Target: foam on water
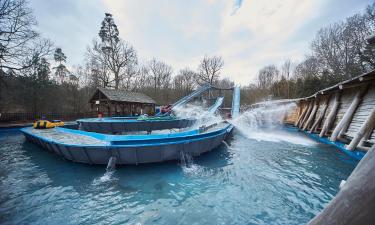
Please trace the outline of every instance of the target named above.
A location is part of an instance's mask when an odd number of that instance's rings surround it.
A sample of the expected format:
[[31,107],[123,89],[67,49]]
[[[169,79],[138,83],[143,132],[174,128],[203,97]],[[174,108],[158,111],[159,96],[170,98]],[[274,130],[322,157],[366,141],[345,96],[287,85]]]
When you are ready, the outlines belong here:
[[313,145],[317,143],[308,138],[303,136],[297,136],[286,131],[281,128],[283,120],[289,111],[296,107],[295,103],[291,103],[284,105],[272,105],[271,103],[264,106],[257,108],[248,110],[243,113],[238,117],[230,121],[244,136],[248,138],[253,139],[260,141],[264,141],[279,142],[283,141],[301,145]]
[[202,166],[199,165],[195,163],[193,157],[189,154],[182,151],[180,153],[180,165],[185,175],[190,176],[203,176],[208,173],[210,172]]
[[114,175],[115,171],[106,171],[103,175],[98,178],[94,179],[92,183],[95,186],[104,184],[109,183],[115,182],[117,179]]

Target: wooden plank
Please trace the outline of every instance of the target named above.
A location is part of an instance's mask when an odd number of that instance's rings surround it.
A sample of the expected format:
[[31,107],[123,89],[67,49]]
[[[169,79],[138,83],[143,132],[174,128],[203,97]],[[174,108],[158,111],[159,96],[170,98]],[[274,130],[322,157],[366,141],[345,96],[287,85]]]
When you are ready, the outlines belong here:
[[317,99],[315,99],[313,108],[307,120],[306,119],[306,123],[304,125],[302,130],[306,130],[309,127],[313,120],[319,106],[319,100]]
[[302,128],[309,116],[313,107],[314,103],[313,101],[310,101],[307,109],[305,114],[298,127],[301,128]]
[[357,92],[351,104],[348,109],[345,113],[343,117],[339,122],[332,133],[330,139],[332,141],[336,141],[344,128],[349,126],[350,121],[354,114],[357,107],[361,101],[362,97],[365,92],[367,88],[367,86],[363,86]]
[[315,132],[316,132],[318,126],[321,122],[325,114],[328,107],[329,98],[326,98],[323,103],[322,106],[323,106],[321,111],[318,117],[315,121],[315,122],[312,126],[310,130],[310,133]]
[[347,147],[348,150],[354,150],[365,135],[369,133],[374,128],[375,124],[375,107],[371,112],[370,114],[359,130],[358,132]]
[[339,106],[339,102],[341,94],[339,91],[335,93],[333,105],[329,114],[328,115],[327,119],[325,121],[322,129],[319,135],[321,137],[325,136],[332,126],[334,122]]
[[302,110],[302,112],[299,117],[295,124],[296,127],[298,127],[305,115],[307,111],[308,105],[307,106],[305,102],[304,104],[300,104],[300,106],[299,106]]
[[367,92],[362,101],[359,105],[355,113],[347,130],[345,134],[346,135],[351,138],[354,138],[355,136],[358,132],[362,125],[368,117],[375,106],[375,85],[372,85]]

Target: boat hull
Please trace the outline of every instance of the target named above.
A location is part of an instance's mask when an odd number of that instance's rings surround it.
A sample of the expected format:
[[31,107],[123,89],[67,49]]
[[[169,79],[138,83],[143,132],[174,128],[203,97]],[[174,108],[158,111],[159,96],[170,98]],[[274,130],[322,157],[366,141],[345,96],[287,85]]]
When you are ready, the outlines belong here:
[[188,154],[194,157],[198,156],[215,148],[218,147],[231,131],[233,127],[231,125],[223,129],[212,132],[203,134],[199,134],[176,140],[165,140],[160,142],[154,141],[149,143],[135,144],[126,144],[119,142],[119,144],[99,145],[92,146],[88,145],[70,145],[49,140],[34,134],[25,129],[21,129],[26,138],[30,141],[40,146],[47,151],[57,154],[70,161],[88,164],[107,164],[111,157],[116,157],[116,164],[126,165],[137,164],[162,162],[181,159],[181,154]]

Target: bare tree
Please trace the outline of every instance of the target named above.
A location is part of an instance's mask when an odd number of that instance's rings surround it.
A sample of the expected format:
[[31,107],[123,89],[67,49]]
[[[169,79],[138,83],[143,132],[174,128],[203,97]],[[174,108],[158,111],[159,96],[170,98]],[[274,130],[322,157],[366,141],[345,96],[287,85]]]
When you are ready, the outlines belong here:
[[258,79],[258,87],[262,89],[270,89],[275,81],[277,81],[279,75],[279,71],[275,65],[270,65],[263,68],[259,71],[257,79]]
[[163,62],[152,59],[149,63],[149,73],[152,79],[155,95],[157,91],[157,90],[163,88],[169,88],[172,72],[172,67]]
[[[118,90],[121,83],[126,79],[130,80],[134,74],[134,68],[137,64],[137,57],[135,49],[120,39],[111,49],[105,48],[98,41],[94,40],[92,47],[87,49],[87,56],[91,62],[93,62],[96,66],[98,71],[101,71],[99,78],[103,80],[103,84],[107,87],[111,86]],[[124,86],[127,87],[127,85]]]
[[147,66],[141,66],[137,69],[137,73],[134,78],[133,83],[133,89],[137,91],[143,91],[147,88],[153,88],[152,81],[152,79],[149,74],[149,67]]
[[37,52],[39,57],[43,57],[50,52],[51,43],[46,40],[39,40],[39,35],[35,30],[35,26],[37,23],[31,9],[29,8],[26,0],[1,0],[0,5],[0,66],[2,70],[6,69],[19,70],[32,66],[30,58],[31,59]]
[[198,68],[197,81],[198,84],[208,83],[212,85],[213,84],[219,79],[221,69],[223,68],[224,64],[224,63],[223,59],[219,56],[215,56],[211,57],[205,56],[201,61],[201,62]]
[[193,90],[195,86],[195,82],[197,74],[192,70],[188,68],[186,68],[179,71],[178,75],[176,75],[173,79],[173,85],[175,89],[180,91],[185,95]]
[[282,66],[282,79],[286,81],[286,95],[289,100],[290,97],[290,89],[289,85],[290,81],[289,83],[291,72],[291,60],[289,59],[287,60],[286,60]]

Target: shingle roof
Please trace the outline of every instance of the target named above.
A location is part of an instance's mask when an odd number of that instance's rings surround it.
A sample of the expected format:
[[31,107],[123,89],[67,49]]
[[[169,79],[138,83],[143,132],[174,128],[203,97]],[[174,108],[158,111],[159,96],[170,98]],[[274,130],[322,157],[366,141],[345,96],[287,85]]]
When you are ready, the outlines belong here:
[[98,90],[102,92],[108,99],[112,101],[125,102],[134,102],[141,103],[156,104],[156,102],[150,97],[142,93],[125,91],[126,90],[118,90],[112,89],[98,88]]

